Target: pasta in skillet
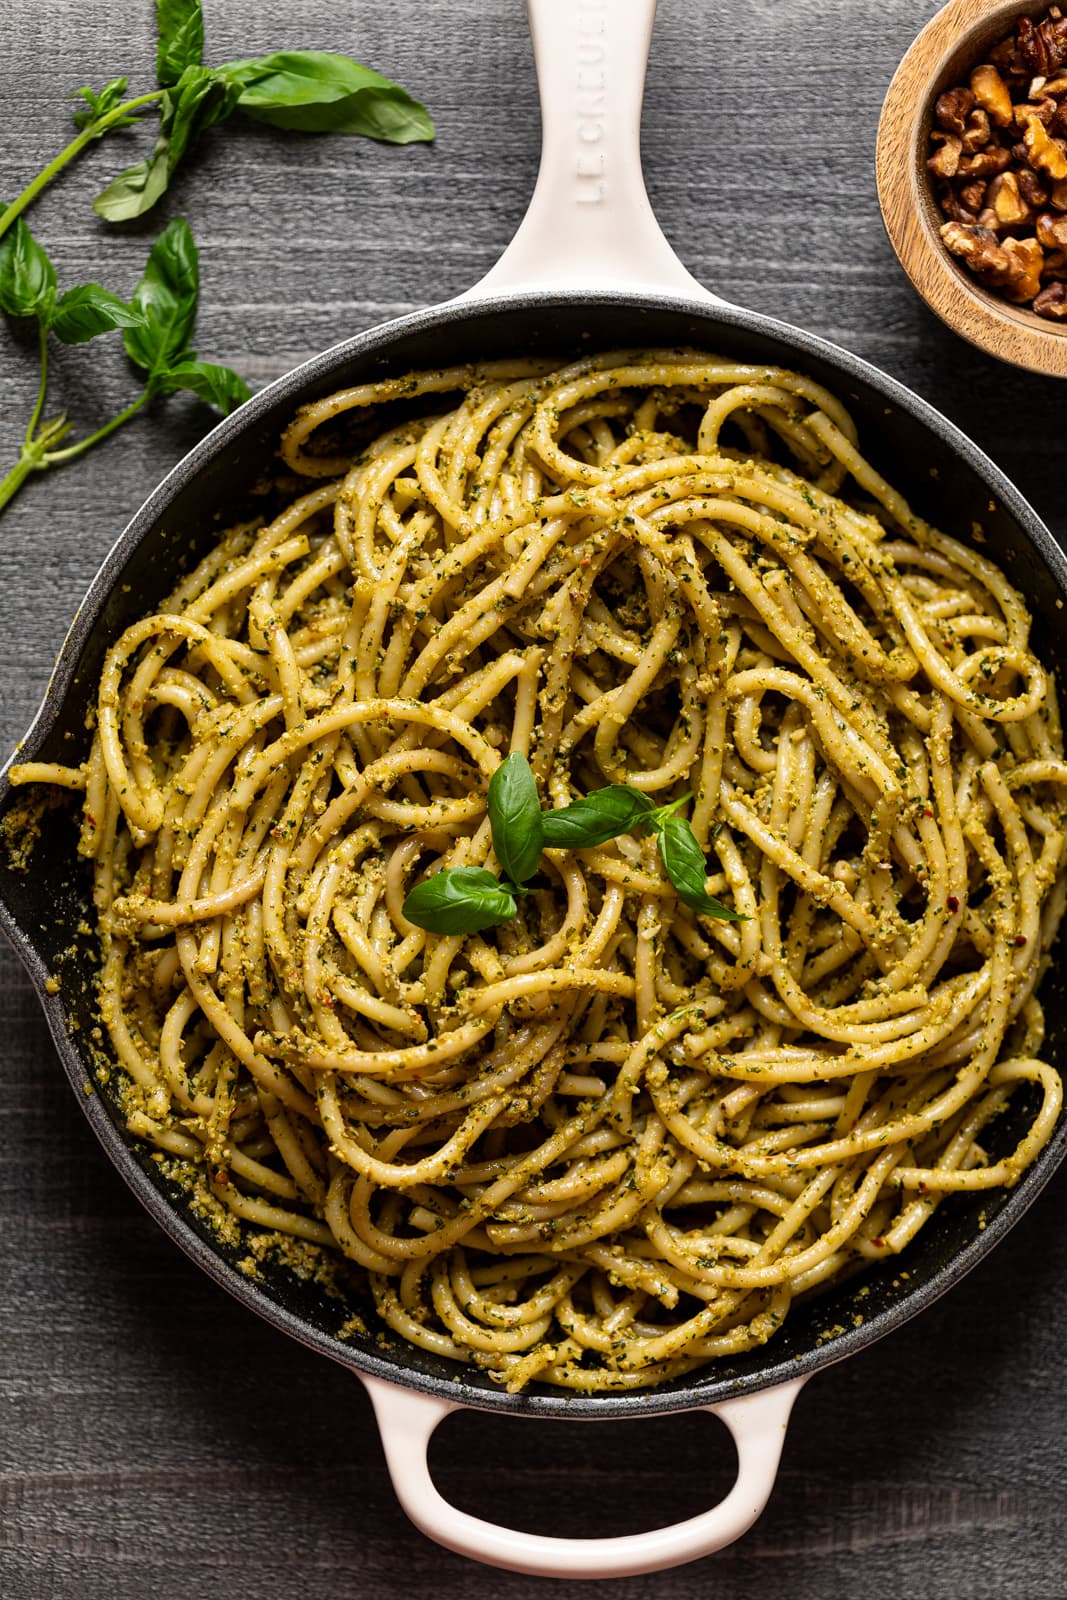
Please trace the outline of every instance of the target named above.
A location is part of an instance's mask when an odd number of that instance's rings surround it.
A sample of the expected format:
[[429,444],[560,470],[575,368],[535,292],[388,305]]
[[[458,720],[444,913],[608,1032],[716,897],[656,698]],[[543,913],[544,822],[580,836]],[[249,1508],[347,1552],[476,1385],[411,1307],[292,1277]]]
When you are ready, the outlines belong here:
[[[1040,1057],[1044,1023],[1036,992],[1064,902],[1064,753],[1053,683],[1032,652],[1023,600],[987,557],[923,523],[861,457],[849,415],[808,378],[685,350],[613,352],[560,368],[525,361],[410,375],[336,394],[303,410],[284,436],[283,459],[308,489],[269,524],[232,529],[161,606],[114,642],[101,675],[93,750],[83,768],[16,767],[12,779],[85,787],[82,851],[93,860],[102,962],[98,996],[132,1131],[205,1175],[218,1202],[253,1228],[340,1252],[366,1273],[382,1321],[412,1344],[483,1367],[514,1391],[534,1380],[586,1391],[654,1385],[770,1339],[795,1298],[902,1250],[948,1193],[1013,1184],[1049,1138],[1062,1104],[1059,1077]],[[485,796],[508,752],[527,757],[546,811],[616,783],[681,807],[707,860],[706,889],[742,920],[706,916],[680,899],[651,838],[634,831],[585,849],[550,849],[512,918],[480,932],[432,933],[403,914],[406,895],[440,869],[498,869]],[[348,419],[401,398],[417,412],[352,459],[326,442]],[[987,1124],[1021,1091],[1031,1113],[1019,1145],[994,1160],[982,1144]]]

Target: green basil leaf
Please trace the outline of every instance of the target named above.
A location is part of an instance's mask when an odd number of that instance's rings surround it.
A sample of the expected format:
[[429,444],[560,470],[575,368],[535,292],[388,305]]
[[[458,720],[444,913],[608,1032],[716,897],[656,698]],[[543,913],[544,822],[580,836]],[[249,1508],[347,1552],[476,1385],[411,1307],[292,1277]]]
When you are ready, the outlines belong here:
[[19,217],[0,240],[0,309],[13,316],[50,318],[55,299],[57,281],[54,267],[45,250],[37,243],[23,218]]
[[666,873],[681,900],[698,913],[726,921],[747,920],[706,893],[707,866],[704,854],[688,821],[676,816],[669,816],[656,829],[658,850]]
[[195,323],[199,288],[198,254],[189,225],[184,219],[174,219],[158,238],[149,255],[144,274],[133,293],[130,305],[138,320],[124,332],[124,346],[131,360],[149,373],[150,381],[184,359]]
[[179,392],[190,392],[228,414],[250,398],[252,391],[245,381],[230,368],[189,358],[181,361],[159,374],[153,387],[157,393],[168,394]]
[[[82,130],[90,129],[120,104],[127,88],[127,78],[121,77],[109,81],[98,94],[86,85],[74,92],[86,102],[87,109],[75,111],[73,117],[74,124]],[[111,125],[113,128],[133,125],[138,121],[139,113],[133,113],[120,119]]]
[[137,326],[138,314],[113,293],[94,283],[87,283],[70,289],[63,293],[56,303],[50,323],[51,329],[64,344],[76,344],[90,340],[107,331]]
[[544,845],[548,848],[579,849],[599,845],[630,831],[655,809],[647,795],[628,784],[609,786],[593,792],[568,806],[543,813],[542,824]]
[[416,886],[405,899],[402,909],[404,916],[417,926],[435,933],[451,935],[475,932],[503,924],[516,914],[516,901],[507,888],[486,869],[463,867],[441,871]]
[[93,209],[98,215],[110,222],[126,220],[142,215],[155,205],[167,188],[170,176],[166,157],[169,142],[161,136],[157,138],[152,156],[124,170],[93,200]]
[[157,49],[157,81],[162,86],[170,86],[178,81],[187,67],[201,64],[204,44],[204,25],[200,0],[156,0],[158,40]]
[[536,873],[540,865],[543,848],[541,807],[535,779],[525,756],[515,751],[500,764],[490,782],[488,794],[488,811],[492,832],[494,850],[505,875],[515,884],[522,884]]
[[184,70],[177,84],[167,90],[162,99],[159,133],[151,156],[120,173],[93,201],[94,210],[107,221],[129,220],[150,210],[166,190],[173,174],[186,151],[203,131],[232,113],[241,90],[223,71],[194,65]]
[[307,132],[333,132],[358,135],[396,144],[433,140],[435,128],[425,108],[398,84],[343,55],[316,51],[287,51],[261,57],[227,63],[223,69],[242,85],[238,109],[253,118],[281,128]]

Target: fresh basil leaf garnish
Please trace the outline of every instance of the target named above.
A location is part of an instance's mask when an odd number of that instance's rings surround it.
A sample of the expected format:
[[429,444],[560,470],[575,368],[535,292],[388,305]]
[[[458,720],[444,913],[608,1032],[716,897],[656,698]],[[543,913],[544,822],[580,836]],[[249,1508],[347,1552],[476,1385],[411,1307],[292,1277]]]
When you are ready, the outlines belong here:
[[94,282],[74,287],[64,292],[56,302],[50,324],[51,331],[65,344],[83,343],[111,330],[136,326],[139,319],[138,313],[110,291]]
[[156,392],[163,394],[190,392],[228,414],[251,397],[252,390],[238,374],[228,367],[191,359],[180,361],[157,375],[154,386]]
[[55,269],[46,251],[38,244],[24,220],[20,216],[0,241],[0,309],[12,316],[50,319],[55,299],[57,282]]
[[630,831],[655,811],[652,801],[644,793],[629,785],[610,785],[591,793],[567,806],[546,812],[542,819],[544,847],[576,850],[599,845]]
[[158,40],[157,49],[157,81],[162,86],[167,87],[177,82],[187,67],[201,64],[204,45],[204,27],[201,0],[156,0]]
[[707,867],[704,853],[689,823],[678,816],[668,816],[656,828],[657,846],[666,873],[681,900],[698,913],[725,921],[740,921],[746,919],[724,906],[706,892]]
[[514,896],[491,872],[482,868],[462,867],[442,870],[414,887],[405,899],[402,909],[404,916],[417,926],[434,933],[452,935],[476,932],[502,924],[514,916],[517,908]]
[[181,218],[173,220],[158,238],[149,255],[144,273],[132,296],[131,305],[139,321],[124,332],[124,346],[131,360],[154,377],[181,361],[187,354],[195,323],[199,290],[199,266],[197,249],[188,223]]
[[537,872],[543,851],[542,814],[536,782],[526,757],[514,751],[497,768],[490,782],[488,794],[488,813],[492,830],[494,851],[505,875],[515,884],[522,884]]
[[266,56],[227,63],[223,69],[241,86],[239,109],[251,117],[280,128],[308,132],[332,132],[360,135],[395,144],[433,140],[434,124],[423,106],[398,84],[343,55],[316,51],[285,51]]

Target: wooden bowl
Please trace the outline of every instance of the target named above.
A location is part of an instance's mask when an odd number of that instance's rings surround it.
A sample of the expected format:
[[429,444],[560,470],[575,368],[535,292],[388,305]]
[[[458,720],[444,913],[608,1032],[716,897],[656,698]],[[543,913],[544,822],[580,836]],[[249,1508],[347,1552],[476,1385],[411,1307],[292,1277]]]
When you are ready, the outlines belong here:
[[967,81],[970,72],[1023,14],[1043,15],[1048,6],[1036,0],[950,0],[925,27],[905,55],[887,91],[877,134],[876,171],[879,200],[887,233],[901,263],[918,293],[953,330],[985,351],[1009,363],[1048,375],[1067,377],[1067,326],[1057,325],[988,291],[943,247],[938,230],[943,220],[926,165],[935,101],[944,90]]

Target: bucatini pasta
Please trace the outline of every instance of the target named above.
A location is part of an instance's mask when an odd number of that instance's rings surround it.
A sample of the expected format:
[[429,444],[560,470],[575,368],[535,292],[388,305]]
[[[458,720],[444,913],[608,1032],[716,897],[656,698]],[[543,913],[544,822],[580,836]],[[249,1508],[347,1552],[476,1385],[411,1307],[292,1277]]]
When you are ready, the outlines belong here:
[[[923,523],[865,461],[844,407],[806,377],[684,350],[612,352],[561,368],[521,361],[411,375],[345,391],[304,409],[286,432],[282,456],[310,487],[272,522],[230,530],[160,607],[113,642],[101,674],[92,753],[80,769],[24,764],[11,777],[85,789],[82,849],[93,862],[102,961],[98,996],[132,1131],[205,1176],[218,1202],[251,1227],[341,1253],[366,1273],[382,1322],[412,1344],[483,1367],[514,1391],[534,1379],[581,1390],[650,1386],[767,1341],[798,1297],[901,1250],[948,1193],[1013,1184],[1048,1139],[1061,1107],[1060,1079],[1040,1058],[1044,1022],[1035,992],[1063,906],[1065,760],[1053,682],[1032,652],[1023,600],[989,558]],[[485,793],[508,752],[527,756],[546,809],[622,782],[663,803],[679,799],[708,860],[707,890],[744,919],[719,922],[680,902],[650,840],[632,832],[595,848],[551,851],[513,920],[479,934],[437,935],[412,924],[401,909],[411,886],[443,867],[495,867]],[[357,460],[324,452],[344,419],[401,398],[418,419],[391,425]],[[989,1122],[1020,1091],[1029,1110],[1020,1142],[993,1159],[982,1145]]]

